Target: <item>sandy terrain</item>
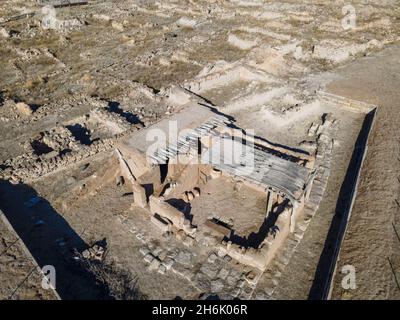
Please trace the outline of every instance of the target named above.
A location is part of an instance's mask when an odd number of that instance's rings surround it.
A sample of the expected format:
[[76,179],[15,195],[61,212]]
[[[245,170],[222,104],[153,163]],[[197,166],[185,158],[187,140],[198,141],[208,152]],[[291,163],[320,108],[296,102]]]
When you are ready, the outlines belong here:
[[399,95],[397,85],[399,80],[398,69],[398,63],[399,47],[393,47],[372,58],[366,58],[340,71],[341,80],[331,83],[328,87],[329,91],[354,99],[362,100],[379,106],[374,126],[368,146],[368,153],[363,168],[358,193],[340,255],[338,268],[339,272],[343,265],[351,264],[356,268],[357,276],[357,289],[349,292],[342,292],[339,286],[341,275],[338,271],[332,298],[352,299],[398,299],[400,295],[398,280],[400,267],[399,262],[399,252],[400,244],[398,236],[399,222],[399,209],[397,198],[399,191],[398,171],[399,165],[398,131],[397,126],[399,120],[398,105]]

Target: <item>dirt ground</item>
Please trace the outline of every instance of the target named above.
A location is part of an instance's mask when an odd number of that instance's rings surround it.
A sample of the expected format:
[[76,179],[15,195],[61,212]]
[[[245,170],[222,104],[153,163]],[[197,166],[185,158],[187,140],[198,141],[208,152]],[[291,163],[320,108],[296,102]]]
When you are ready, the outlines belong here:
[[[202,191],[203,196],[201,200],[195,199],[192,204],[192,209],[191,213],[194,218],[193,223],[198,226],[208,220],[210,215],[223,221],[229,221],[232,225],[234,230],[240,234],[245,236],[249,235],[253,232],[257,232],[264,220],[265,216],[265,209],[267,204],[266,195],[260,192],[256,192],[251,188],[244,186],[240,188],[240,191],[235,190],[235,182],[230,181],[230,178],[223,177],[215,180],[210,181]],[[228,211],[225,208],[233,208]]]
[[[399,79],[398,68],[398,58],[400,50],[397,46],[382,52],[374,57],[366,58],[339,71],[340,79],[328,85],[329,91],[350,98],[366,101],[378,106],[375,123],[369,140],[367,154],[363,167],[357,196],[340,255],[338,269],[332,298],[341,299],[399,299],[400,291],[398,280],[400,267],[399,255],[400,243],[398,236],[399,224],[399,208],[398,204],[399,184],[398,178],[399,160],[399,133],[397,126],[399,120],[398,103],[399,99],[398,84]],[[340,288],[341,275],[340,271],[343,266],[349,264],[355,267],[357,288],[353,290],[344,290]]]
[[[378,106],[361,175],[357,196],[339,257],[338,270],[334,279],[332,299],[390,299],[399,297],[400,265],[398,178],[398,55],[400,10],[396,0],[351,1],[357,16],[355,29],[346,30],[343,26],[343,1],[256,0],[251,3],[239,0],[163,1],[142,0],[116,1],[89,1],[88,5],[57,8],[54,15],[42,9],[37,1],[4,0],[0,7],[0,208],[40,265],[54,264],[59,271],[58,292],[62,299],[104,299],[97,284],[70,265],[71,249],[85,249],[103,239],[108,246],[106,260],[136,278],[138,288],[148,298],[173,299],[177,297],[198,299],[213,295],[225,299],[312,299],[320,296],[326,276],[322,270],[331,249],[334,226],[340,221],[349,195],[343,196],[353,185],[351,164],[367,113],[323,97],[321,90]],[[118,141],[133,132],[148,127],[178,110],[181,102],[171,99],[173,86],[179,86],[209,101],[219,111],[233,117],[237,125],[277,145],[313,153],[317,150],[318,139],[309,129],[321,123],[328,113],[336,120],[328,137],[333,143],[332,153],[321,159],[320,174],[327,182],[312,218],[303,217],[296,231],[268,269],[260,275],[257,285],[250,285],[246,277],[253,269],[219,256],[207,236],[194,245],[162,234],[149,220],[146,210],[131,206],[132,196],[129,186],[113,180],[103,184],[102,174],[113,168],[113,151]],[[211,214],[231,218],[236,229],[244,233],[255,232],[261,221],[266,198],[245,188],[238,194],[231,181],[211,180],[202,198],[193,201],[194,222],[204,221]],[[7,229],[0,225],[0,299],[54,299],[55,295],[41,289],[39,273],[31,273],[31,262]],[[356,266],[357,290],[343,290],[340,286],[342,265]],[[176,262],[164,273],[153,270],[147,258],[149,252],[164,262]],[[48,28],[44,22],[51,18],[56,24]]]

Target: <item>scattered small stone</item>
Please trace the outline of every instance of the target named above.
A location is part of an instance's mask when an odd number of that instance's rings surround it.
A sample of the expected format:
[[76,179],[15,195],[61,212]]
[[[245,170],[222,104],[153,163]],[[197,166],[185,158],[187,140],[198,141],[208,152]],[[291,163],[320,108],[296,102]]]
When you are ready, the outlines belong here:
[[162,252],[158,254],[158,258],[162,261],[167,257],[168,252],[165,250],[162,251]]
[[240,191],[244,184],[242,181],[237,181],[234,186],[234,190],[236,191]]

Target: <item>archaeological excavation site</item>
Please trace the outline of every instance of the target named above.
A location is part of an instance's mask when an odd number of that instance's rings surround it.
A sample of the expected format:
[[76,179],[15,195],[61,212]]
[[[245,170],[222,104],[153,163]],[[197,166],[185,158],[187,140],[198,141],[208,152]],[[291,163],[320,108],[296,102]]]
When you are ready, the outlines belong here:
[[396,0],[304,0],[27,0],[2,0],[0,10],[0,300],[391,300],[400,299],[400,129],[400,3]]

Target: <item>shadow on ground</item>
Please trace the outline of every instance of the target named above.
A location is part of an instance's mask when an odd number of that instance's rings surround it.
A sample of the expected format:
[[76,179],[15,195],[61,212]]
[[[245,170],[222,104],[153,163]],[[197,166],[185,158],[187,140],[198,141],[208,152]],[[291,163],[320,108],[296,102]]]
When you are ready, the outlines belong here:
[[40,267],[51,265],[55,267],[56,273],[56,290],[62,299],[72,300],[75,299],[110,299],[108,289],[96,281],[93,276],[73,263],[73,250],[77,249],[78,251],[86,249],[88,246],[61,215],[54,209],[48,201],[38,196],[36,191],[32,188],[23,184],[14,185],[6,181],[0,181],[0,208],[38,263]]
[[334,216],[324,244],[324,248],[320,257],[314,277],[313,283],[309,293],[308,299],[312,300],[327,299],[332,278],[342,239],[343,239],[348,218],[352,203],[352,200],[357,182],[358,175],[361,169],[362,161],[368,138],[369,133],[371,129],[376,110],[374,110],[367,114],[356,142],[355,146],[346,174],[345,178],[340,190]]

